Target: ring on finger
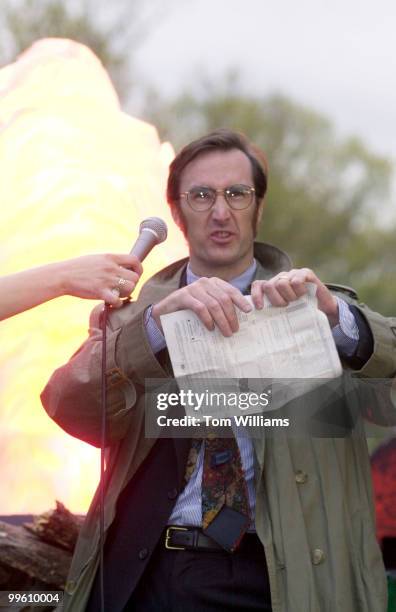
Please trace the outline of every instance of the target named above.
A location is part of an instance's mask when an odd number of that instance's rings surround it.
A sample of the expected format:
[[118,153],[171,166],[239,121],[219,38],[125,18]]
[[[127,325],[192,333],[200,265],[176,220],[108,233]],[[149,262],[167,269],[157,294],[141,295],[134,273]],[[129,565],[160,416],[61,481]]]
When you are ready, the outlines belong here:
[[127,281],[124,279],[125,278],[119,277],[117,285],[117,288],[122,288],[125,284],[126,286]]

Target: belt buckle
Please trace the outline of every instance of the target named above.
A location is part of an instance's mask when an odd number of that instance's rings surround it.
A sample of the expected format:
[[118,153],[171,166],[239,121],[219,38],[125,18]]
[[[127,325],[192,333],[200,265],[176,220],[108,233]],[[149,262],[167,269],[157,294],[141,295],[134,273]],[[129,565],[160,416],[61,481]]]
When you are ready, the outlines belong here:
[[171,550],[186,550],[186,547],[180,546],[173,546],[169,545],[169,541],[171,537],[170,531],[173,530],[188,531],[188,528],[186,527],[171,526],[166,529],[165,540],[165,548]]

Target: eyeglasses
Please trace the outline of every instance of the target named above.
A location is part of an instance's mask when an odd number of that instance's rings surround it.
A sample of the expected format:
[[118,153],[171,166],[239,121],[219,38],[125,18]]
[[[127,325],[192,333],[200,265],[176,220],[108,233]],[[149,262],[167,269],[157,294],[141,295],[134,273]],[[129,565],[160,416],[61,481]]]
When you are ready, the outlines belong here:
[[197,212],[203,212],[208,210],[213,207],[219,194],[223,195],[228,205],[235,210],[243,210],[251,205],[256,188],[241,184],[237,184],[221,189],[216,189],[204,186],[194,186],[188,191],[180,193],[180,196],[185,196],[190,207]]

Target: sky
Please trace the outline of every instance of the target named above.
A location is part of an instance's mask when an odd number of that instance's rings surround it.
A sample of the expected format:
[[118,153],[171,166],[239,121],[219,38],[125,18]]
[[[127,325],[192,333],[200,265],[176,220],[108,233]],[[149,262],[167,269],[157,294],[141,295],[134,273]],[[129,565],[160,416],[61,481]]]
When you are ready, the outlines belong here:
[[161,94],[169,96],[194,83],[200,73],[219,79],[230,67],[239,69],[244,92],[265,95],[277,91],[313,108],[331,118],[341,135],[358,134],[375,153],[396,159],[396,89],[395,85],[396,43],[396,5],[393,0],[333,0],[329,2],[321,0],[168,0],[170,9],[151,28],[150,33],[133,58],[137,70],[158,87]]

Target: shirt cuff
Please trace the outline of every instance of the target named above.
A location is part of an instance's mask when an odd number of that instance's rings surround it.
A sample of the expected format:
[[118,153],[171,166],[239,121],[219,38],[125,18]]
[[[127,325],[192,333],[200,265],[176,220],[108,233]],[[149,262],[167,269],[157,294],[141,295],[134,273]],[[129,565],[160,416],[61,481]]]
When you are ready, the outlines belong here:
[[359,330],[354,316],[350,310],[347,303],[340,298],[336,297],[338,303],[339,315],[339,324],[332,328],[332,333],[337,349],[342,357],[349,357],[353,356],[357,348],[359,340]]
[[158,352],[166,347],[166,343],[165,338],[158,326],[156,322],[152,316],[153,305],[150,305],[146,310],[144,314],[144,322],[149,343],[154,354]]

